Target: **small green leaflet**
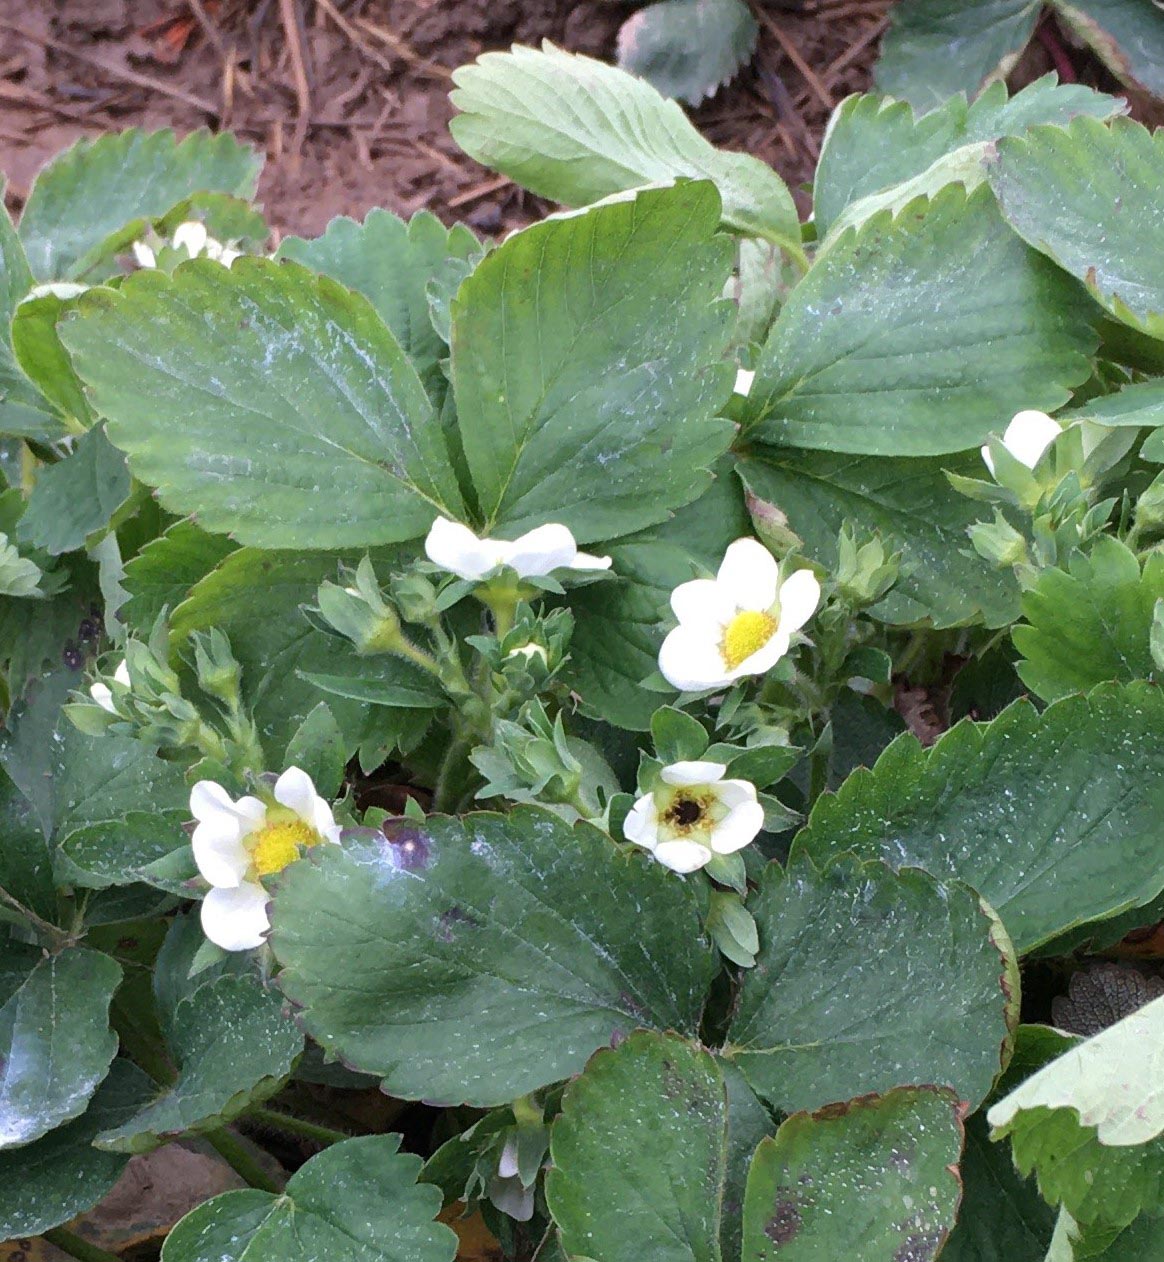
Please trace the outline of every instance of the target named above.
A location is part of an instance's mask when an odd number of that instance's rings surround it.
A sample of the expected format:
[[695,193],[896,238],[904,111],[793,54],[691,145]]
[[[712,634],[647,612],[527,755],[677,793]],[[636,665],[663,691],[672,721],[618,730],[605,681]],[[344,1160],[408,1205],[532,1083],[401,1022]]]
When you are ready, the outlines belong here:
[[1164,18],[1159,11],[1160,5],[1139,0],[1052,0],[1052,6],[1064,22],[1091,47],[1117,79],[1128,86],[1164,98]]
[[145,545],[126,565],[123,584],[130,597],[117,612],[133,630],[147,637],[158,617],[166,608],[171,612],[183,602],[193,587],[236,550],[236,545],[225,537],[208,534],[188,519],[174,524],[164,533]]
[[1156,734],[1164,728],[1164,699],[1156,687],[1136,683],[1102,685],[1086,697],[1069,696],[1040,712],[1027,701],[1016,702],[990,723],[959,722],[926,751],[911,734],[897,738],[870,771],[857,770],[834,796],[822,795],[792,849],[821,861],[846,852],[880,858],[896,867],[922,867],[942,880],[958,879],[977,889],[999,915],[1021,955],[1066,930],[1152,900],[1164,886],[1158,823],[1164,811],[1164,755]]
[[952,184],[928,200],[919,197],[894,216],[884,210],[832,240],[781,310],[757,363],[757,376],[741,412],[747,436],[762,443],[895,457],[935,455],[975,447],[1023,407],[1055,411],[1090,373],[1088,358],[1096,344],[1087,309],[1071,281],[1023,245],[1002,220],[987,187],[970,194]]
[[818,1262],[849,1259],[865,1262],[930,1262],[937,1257],[953,1224],[961,1193],[957,1164],[961,1153],[963,1107],[953,1092],[915,1086],[834,1105],[815,1114],[798,1113],[784,1121],[773,1139],[763,1140],[756,1154],[748,1181],[744,1214],[743,1262]]
[[449,123],[455,141],[472,157],[544,197],[571,206],[582,206],[643,185],[682,178],[712,180],[721,193],[724,223],[732,229],[767,239],[801,254],[800,222],[790,193],[775,171],[755,157],[715,149],[684,115],[680,107],[643,80],[588,57],[568,53],[546,42],[541,50],[516,46],[508,53],[490,52],[454,72],[453,104],[462,112]]
[[787,873],[777,864],[769,865],[748,905],[759,927],[760,947],[756,967],[745,973],[725,1049],[754,1088],[772,1107],[790,1113],[925,1079],[955,1088],[961,1100],[980,1103],[1009,1058],[1013,1028],[1017,1023],[1018,974],[1010,944],[972,889],[954,883],[944,887],[919,870],[894,873],[884,865],[843,857],[821,871],[803,860],[791,863]]
[[163,1246],[161,1262],[304,1262],[308,1259],[360,1262],[454,1262],[458,1239],[449,1227],[433,1221],[442,1203],[436,1187],[415,1181],[422,1165],[420,1157],[399,1152],[400,1135],[377,1135],[345,1140],[316,1155],[291,1177],[282,1195],[249,1189],[224,1193],[193,1210],[172,1229]]

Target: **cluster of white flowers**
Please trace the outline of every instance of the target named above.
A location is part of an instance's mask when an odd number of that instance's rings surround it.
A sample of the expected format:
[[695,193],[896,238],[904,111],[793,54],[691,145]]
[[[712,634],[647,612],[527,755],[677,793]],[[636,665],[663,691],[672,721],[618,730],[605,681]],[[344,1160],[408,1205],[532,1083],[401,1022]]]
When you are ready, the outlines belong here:
[[[227,246],[209,235],[204,224],[193,220],[182,223],[175,229],[171,243],[174,249],[183,249],[190,259],[204,257],[220,262],[228,267],[241,255],[241,251]],[[146,241],[133,242],[132,250],[138,265],[143,268],[155,268],[157,264],[156,252]]]

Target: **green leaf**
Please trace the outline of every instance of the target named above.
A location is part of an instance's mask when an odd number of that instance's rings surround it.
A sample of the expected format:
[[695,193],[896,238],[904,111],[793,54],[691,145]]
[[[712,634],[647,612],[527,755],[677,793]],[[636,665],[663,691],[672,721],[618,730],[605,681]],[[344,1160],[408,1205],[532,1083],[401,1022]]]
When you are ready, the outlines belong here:
[[183,602],[193,587],[215,569],[235,550],[237,545],[225,537],[208,534],[189,519],[173,524],[165,533],[144,546],[126,565],[123,583],[130,596],[117,612],[132,630],[147,636],[164,609],[172,611]]
[[399,1152],[400,1135],[377,1135],[345,1140],[316,1155],[292,1176],[281,1196],[251,1189],[224,1193],[193,1210],[172,1229],[163,1246],[161,1262],[238,1262],[261,1259],[265,1262],[295,1262],[326,1258],[341,1262],[453,1262],[458,1240],[451,1229],[433,1220],[440,1208],[440,1191],[431,1185],[416,1182],[422,1163],[419,1157]]
[[1033,34],[1042,6],[1040,0],[904,0],[892,9],[891,25],[883,41],[874,77],[880,90],[909,101],[921,111],[942,105],[947,98],[961,91],[974,96],[989,79],[1005,76]]
[[959,884],[943,886],[921,870],[895,872],[880,864],[865,864],[846,856],[819,872],[809,862],[797,861],[787,871],[770,864],[749,904],[761,934],[757,964],[743,979],[724,1054],[735,1060],[756,1092],[775,1108],[791,1112],[923,1080],[952,1087],[972,1106],[982,1101],[1009,1057],[1013,1028],[1017,1024],[1018,974],[1008,939],[972,890]]
[[1013,627],[1012,638],[1023,658],[1016,667],[1025,686],[1046,702],[1074,692],[1087,691],[1106,680],[1152,679],[1156,673],[1150,649],[1155,604],[1164,594],[1164,554],[1149,553],[1142,569],[1136,555],[1117,539],[1101,535],[1087,556],[1077,553],[1068,558],[1069,573],[1057,568],[1043,569],[1021,600],[1026,623]]
[[447,355],[447,348],[430,320],[427,286],[449,258],[469,261],[483,249],[471,230],[459,224],[448,230],[428,211],[419,212],[407,223],[387,211],[378,209],[371,211],[362,224],[347,217],[333,218],[322,236],[308,241],[294,236],[284,239],[275,257],[293,259],[317,271],[325,273],[368,298],[409,357],[430,392],[443,398],[445,378],[438,365]]
[[966,1122],[966,1147],[959,1167],[964,1190],[957,1223],[942,1252],[942,1262],[1018,1262],[1043,1258],[1050,1244],[1055,1225],[1055,1213],[1039,1195],[1034,1180],[1018,1176],[1006,1145],[991,1143],[983,1114],[977,1113]]
[[32,560],[21,556],[15,544],[11,542],[6,534],[0,532],[0,595],[14,597],[20,599],[38,596],[42,594],[40,583],[44,576],[42,570]]
[[564,1095],[562,1114],[554,1123],[551,1142],[552,1167],[545,1192],[567,1256],[584,1255],[596,1262],[630,1262],[649,1257],[654,1262],[720,1262],[720,1215],[725,1179],[726,1090],[722,1074],[711,1055],[675,1036],[642,1032],[631,1036],[614,1051],[600,1050]]
[[1090,1039],[1081,1042],[1034,1074],[988,1111],[995,1140],[1009,1135],[1018,1167],[1024,1174],[1034,1169],[1044,1198],[1061,1205],[1080,1223],[1125,1226],[1144,1208],[1159,1209],[1164,1185],[1164,1111],[1157,1057],[1164,1040],[1164,999],[1156,999]]
[[642,185],[682,178],[712,180],[721,192],[724,224],[734,229],[771,240],[800,252],[800,229],[796,209],[786,185],[770,167],[752,156],[715,150],[687,119],[678,105],[665,99],[649,83],[595,60],[560,50],[547,42],[541,51],[516,45],[509,53],[491,52],[454,72],[453,104],[462,112],[449,123],[454,139],[469,155],[542,196],[567,205],[581,206]]
[[[1164,426],[1164,380],[1136,381],[1111,394],[1098,396],[1062,415],[1064,420],[1081,418],[1094,420],[1105,426],[1127,425],[1136,426]],[[1159,443],[1159,434],[1150,436],[1149,442]],[[1155,453],[1145,458],[1156,459]]]
[[1151,132],[1129,119],[1116,119],[1107,126],[1094,119],[1077,118],[1066,128],[1043,127],[1000,141],[988,176],[1006,218],[1019,235],[1083,283],[1106,309],[1129,326],[1158,338],[1164,337],[1164,227],[1159,215],[1158,190],[1164,178],[1164,131]]
[[[290,552],[270,553],[248,548],[233,552],[191,589],[189,598],[174,611],[171,627],[173,645],[181,645],[191,633],[217,627],[227,635],[242,670],[243,700],[252,708],[271,766],[281,757],[293,735],[321,699],[319,690],[302,678],[303,674],[336,670],[341,665],[353,672],[368,669],[367,661],[338,655],[334,638],[312,627],[301,608],[314,603],[320,582],[336,575],[338,561],[334,555]],[[328,700],[347,741],[347,753],[354,751],[365,720],[365,709],[360,703]]]
[[994,82],[969,105],[964,95],[957,95],[920,117],[908,103],[876,94],[852,95],[840,105],[829,123],[814,178],[814,221],[822,238],[847,205],[920,175],[939,160],[965,146],[996,140],[1001,136],[1021,134],[1036,123],[1063,124],[1081,113],[1105,120],[1126,110],[1126,102],[1077,84],[1061,84],[1049,73],[1010,97],[1003,82]]
[[298,766],[310,776],[319,794],[329,800],[339,796],[346,763],[346,746],[343,735],[327,702],[320,702],[306,717],[289,742],[284,759],[284,766]]
[[254,976],[227,976],[207,982],[177,1004],[168,1034],[171,1053],[179,1068],[178,1080],[158,1098],[120,1125],[103,1131],[95,1142],[105,1150],[143,1153],[184,1132],[213,1130],[278,1090],[304,1046],[301,1031],[283,1014],[280,996],[264,989]]
[[700,759],[707,749],[709,738],[703,724],[696,718],[672,707],[666,706],[656,710],[651,721],[651,731],[657,759],[664,764]]
[[748,1180],[742,1262],[818,1262],[822,1259],[859,1259],[863,1262],[930,1262],[937,1257],[953,1223],[961,1192],[957,1166],[962,1144],[962,1107],[952,1092],[914,1086],[837,1105],[814,1114],[798,1113],[784,1122],[773,1139],[765,1140],[757,1151]]
[[716,233],[720,202],[711,184],[689,183],[538,224],[514,235],[484,259],[459,290],[452,307],[452,376],[462,443],[482,514],[490,529],[501,524],[510,536],[549,520],[566,523],[579,541],[606,540],[663,521],[670,510],[693,500],[710,481],[705,471],[730,444],[732,426],[714,415],[729,398],[734,372],[722,359],[731,331],[731,306],[718,300],[733,262],[731,242]]
[[1164,758],[1155,735],[1164,726],[1164,700],[1154,686],[1103,685],[1087,697],[1066,697],[1041,713],[1027,701],[1016,702],[991,723],[960,722],[927,751],[910,735],[899,737],[869,771],[856,771],[836,795],[820,797],[793,850],[821,861],[848,851],[899,866],[922,866],[940,879],[959,879],[976,888],[1001,917],[1020,955],[1071,928],[1149,901],[1164,888],[1164,877],[1155,861],[1164,802]]
[[124,455],[109,443],[102,426],[97,426],[81,436],[72,452],[56,464],[46,466],[40,472],[19,526],[19,538],[54,555],[82,548],[90,534],[107,526],[112,516],[130,495],[131,481]]
[[927,202],[918,198],[895,216],[883,211],[834,238],[783,306],[758,360],[756,378],[741,411],[751,438],[770,443],[885,456],[921,456],[957,451],[979,444],[1025,406],[1053,412],[1090,373],[1088,358],[1096,343],[1085,304],[1070,281],[1023,245],[1003,222],[988,188],[970,194],[952,184]]
[[1052,0],[1053,7],[1061,19],[1090,46],[1121,83],[1159,97],[1164,96],[1164,18],[1150,6],[1136,0]]
[[117,1036],[109,1029],[109,1005],[122,976],[120,967],[105,954],[75,945],[47,957],[38,949],[8,941],[0,953],[0,1150],[24,1146],[83,1113],[117,1051]]
[[[277,979],[287,997],[302,1008],[302,1025],[329,1053],[355,1068],[384,1077],[383,1089],[396,1096],[497,1105],[578,1072],[595,1049],[642,1025],[694,1035],[716,965],[713,951],[701,932],[696,891],[644,856],[620,849],[590,825],[572,829],[549,811],[519,807],[507,815],[473,814],[460,819],[433,816],[425,824],[394,823],[340,847],[317,847],[307,859],[287,869],[276,888],[271,943],[283,970]],[[473,1021],[465,1023],[465,995],[473,994]]]
[[1060,1210],[1058,1222],[1045,1262],[1090,1262],[1095,1259],[1106,1259],[1110,1262],[1161,1262],[1164,1236],[1160,1217],[1152,1214],[1141,1215],[1126,1227],[1117,1228],[1091,1225],[1078,1225],[1065,1210]]
[[92,1207],[114,1187],[128,1160],[128,1155],[105,1153],[91,1146],[94,1135],[137,1111],[152,1090],[150,1080],[128,1060],[115,1060],[106,1079],[99,1085],[84,1115],[22,1148],[0,1154],[0,1234],[6,1239],[34,1236],[66,1222]]
[[76,278],[100,258],[109,238],[134,221],[159,217],[189,194],[202,190],[226,192],[242,197],[253,197],[262,163],[256,152],[227,133],[194,132],[179,142],[170,130],[149,133],[135,129],[79,140],[40,172],[26,202],[19,230],[32,272],[40,280]]
[[133,274],[118,290],[90,289],[60,330],[99,412],[107,417],[110,439],[129,454],[131,469],[176,513],[195,513],[202,527],[260,547],[321,549],[405,540],[425,532],[436,511],[458,516],[461,501],[440,426],[416,372],[368,300],[295,263],[246,258],[227,269],[208,259],[182,265],[172,277],[151,269]]
[[62,315],[73,309],[77,295],[66,296],[50,293],[22,301],[16,309],[11,328],[11,343],[17,363],[40,397],[76,426],[88,427],[92,420],[92,410],[70,358],[60,339],[57,326]]
[[613,579],[571,592],[569,605],[576,624],[563,677],[582,700],[584,712],[633,731],[646,730],[661,698],[640,685],[657,670],[657,656],[664,637],[669,595],[676,586],[696,576],[697,569],[716,571],[730,542],[751,532],[740,488],[725,460],[717,469],[715,480],[701,498],[675,513],[669,521],[615,543],[606,550],[612,558]]
[[0,889],[44,920],[55,921],[58,910],[54,881],[52,853],[30,805],[5,771],[0,773]]
[[1011,572],[993,568],[972,549],[966,531],[980,516],[979,505],[950,491],[946,470],[976,477],[983,473],[979,455],[921,459],[874,458],[758,446],[742,456],[737,467],[748,493],[748,503],[761,536],[770,520],[793,531],[804,543],[804,554],[830,573],[837,567],[839,530],[850,522],[863,534],[878,533],[888,552],[901,552],[901,573],[895,585],[871,612],[883,621],[898,624],[929,622],[940,627],[983,621],[992,628],[1012,622],[1018,611],[1019,588]]
[[620,29],[618,37],[618,67],[647,80],[664,96],[680,98],[696,106],[733,78],[754,53],[759,31],[758,22],[742,0],[662,0],[631,15]]

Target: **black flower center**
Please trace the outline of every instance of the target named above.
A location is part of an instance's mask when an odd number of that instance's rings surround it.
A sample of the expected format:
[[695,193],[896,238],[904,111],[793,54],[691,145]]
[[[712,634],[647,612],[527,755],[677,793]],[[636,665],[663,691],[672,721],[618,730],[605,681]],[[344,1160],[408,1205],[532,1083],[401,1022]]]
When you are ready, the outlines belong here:
[[700,803],[690,798],[678,798],[673,804],[669,813],[671,820],[680,827],[687,827],[698,821],[702,813],[702,807]]

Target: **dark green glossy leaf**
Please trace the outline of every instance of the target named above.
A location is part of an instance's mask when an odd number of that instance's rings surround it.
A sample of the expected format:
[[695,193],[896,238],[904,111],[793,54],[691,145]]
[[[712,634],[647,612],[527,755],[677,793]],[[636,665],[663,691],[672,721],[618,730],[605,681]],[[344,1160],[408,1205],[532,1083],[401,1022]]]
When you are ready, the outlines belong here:
[[1052,0],[1054,9],[1070,28],[1086,42],[1119,80],[1128,86],[1164,98],[1164,17],[1159,10],[1159,5],[1146,4],[1141,0]]
[[[518,808],[508,815],[476,814],[457,819],[435,816],[423,823],[399,821],[339,847],[318,847],[281,877],[275,894],[271,943],[282,967],[278,984],[302,1012],[303,1027],[329,1052],[357,1069],[384,1077],[384,1089],[397,1096],[496,1105],[580,1071],[593,1050],[642,1025],[694,1035],[716,960],[700,928],[696,891],[647,858],[620,848],[589,825],[574,829],[540,808]],[[465,1022],[466,995],[472,995],[473,1019]]]

